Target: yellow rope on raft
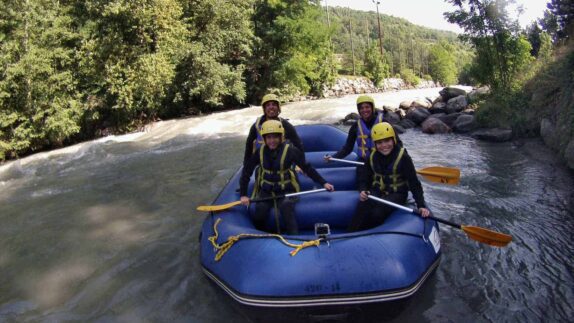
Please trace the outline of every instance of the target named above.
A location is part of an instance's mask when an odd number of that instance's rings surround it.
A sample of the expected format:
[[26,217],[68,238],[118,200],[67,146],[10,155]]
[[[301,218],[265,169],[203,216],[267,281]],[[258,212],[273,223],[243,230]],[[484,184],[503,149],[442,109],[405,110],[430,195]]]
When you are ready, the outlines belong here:
[[218,218],[215,223],[213,227],[214,235],[209,237],[208,239],[212,244],[215,249],[218,250],[215,257],[215,261],[219,261],[222,257],[233,245],[236,242],[243,238],[276,238],[286,245],[291,247],[295,249],[290,252],[291,256],[295,256],[299,251],[305,248],[312,246],[320,246],[320,239],[313,240],[307,241],[301,244],[294,244],[289,242],[282,236],[278,234],[253,234],[243,233],[233,236],[228,237],[227,241],[221,244],[218,244],[217,241],[219,234],[217,230],[217,226],[223,220],[220,218]]

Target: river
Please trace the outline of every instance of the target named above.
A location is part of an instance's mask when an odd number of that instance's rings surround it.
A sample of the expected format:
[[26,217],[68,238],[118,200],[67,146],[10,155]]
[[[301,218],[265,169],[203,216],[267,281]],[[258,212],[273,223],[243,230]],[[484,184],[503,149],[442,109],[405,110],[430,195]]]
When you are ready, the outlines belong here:
[[[242,162],[245,137],[250,125],[261,112],[260,106],[204,116],[156,123],[145,132],[100,139],[6,163],[0,166],[0,321],[34,322],[39,321],[158,322],[244,322],[249,321],[237,311],[232,301],[203,275],[198,256],[198,234],[205,215],[195,211],[196,206],[211,202]],[[498,143],[480,142],[462,134],[426,135],[413,128],[400,136],[418,168],[437,165],[461,168],[461,183],[457,187],[423,182],[426,199],[436,215],[463,224],[480,226],[511,234],[515,240],[505,248],[495,248],[469,240],[461,231],[441,226],[442,261],[436,272],[394,322],[500,322],[574,321],[574,211],[574,175],[537,139]],[[354,110],[355,95],[342,98],[294,103],[283,106],[282,115],[295,124],[333,123]],[[384,102],[395,104],[406,98],[437,96],[439,88],[374,94],[378,105]]]

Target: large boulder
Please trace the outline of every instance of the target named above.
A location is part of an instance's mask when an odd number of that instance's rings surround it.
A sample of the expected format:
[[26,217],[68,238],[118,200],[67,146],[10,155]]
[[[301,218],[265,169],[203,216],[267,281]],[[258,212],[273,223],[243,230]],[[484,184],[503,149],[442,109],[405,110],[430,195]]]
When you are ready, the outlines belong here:
[[399,108],[403,110],[409,110],[411,107],[411,105],[413,101],[411,100],[404,100],[406,101],[402,101],[399,105]]
[[451,99],[452,98],[463,95],[466,95],[466,91],[462,89],[454,87],[445,87],[444,89],[439,92],[440,95],[445,102]]
[[555,150],[559,150],[560,146],[560,139],[555,125],[549,118],[545,118],[541,120],[540,129],[540,133],[543,140],[545,144]]
[[427,110],[429,109],[421,108],[413,108],[406,114],[406,118],[412,120],[416,125],[420,124],[430,116],[432,114]]
[[408,129],[416,127],[417,124],[411,120],[405,118],[404,120],[403,118],[399,124],[399,125],[405,129]]
[[453,113],[460,112],[465,109],[468,105],[467,101],[466,96],[462,95],[456,97],[449,100],[448,100],[446,108],[446,113],[449,114]]
[[394,129],[396,133],[401,134],[405,132],[406,130],[398,124],[394,124],[393,126],[393,130]]
[[481,129],[474,131],[471,135],[473,138],[486,141],[497,142],[503,142],[508,141],[512,139],[512,129],[496,128],[490,128],[488,129]]
[[451,128],[453,127],[454,123],[458,118],[460,115],[461,117],[461,113],[455,113],[451,114],[438,114],[436,117],[438,118],[447,125]]
[[384,115],[384,121],[388,122],[394,125],[399,123],[401,120],[401,118],[399,114],[394,112],[386,112]]
[[431,114],[441,113],[445,113],[446,111],[446,103],[442,102],[437,102],[433,104],[431,108],[429,108],[429,112],[431,112]]
[[415,107],[425,108],[427,109],[431,107],[432,106],[431,102],[430,102],[425,99],[416,99],[411,103],[411,107]]
[[452,127],[453,131],[457,133],[466,133],[471,131],[475,129],[476,128],[475,117],[472,115],[461,114],[455,121]]
[[437,118],[428,118],[421,124],[422,130],[425,133],[432,134],[447,133],[451,131],[451,128],[449,127],[439,119]]

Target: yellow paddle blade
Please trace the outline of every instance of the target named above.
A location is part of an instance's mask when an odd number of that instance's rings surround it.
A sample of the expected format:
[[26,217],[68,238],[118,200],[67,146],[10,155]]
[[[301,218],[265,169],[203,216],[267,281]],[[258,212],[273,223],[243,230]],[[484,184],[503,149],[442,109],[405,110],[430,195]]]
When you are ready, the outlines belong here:
[[488,244],[492,246],[503,247],[512,241],[512,236],[505,234],[489,230],[484,228],[472,226],[467,226],[461,225],[461,229],[466,233],[468,237],[476,241]]
[[234,201],[236,202],[231,202],[226,204],[218,205],[205,205],[197,207],[197,210],[200,211],[213,212],[225,210],[235,206],[241,204],[241,201]]
[[426,179],[430,181],[444,184],[455,185],[460,183],[460,170],[456,168],[451,168],[436,166],[432,167],[429,167],[418,170],[417,169],[417,173],[421,175]]

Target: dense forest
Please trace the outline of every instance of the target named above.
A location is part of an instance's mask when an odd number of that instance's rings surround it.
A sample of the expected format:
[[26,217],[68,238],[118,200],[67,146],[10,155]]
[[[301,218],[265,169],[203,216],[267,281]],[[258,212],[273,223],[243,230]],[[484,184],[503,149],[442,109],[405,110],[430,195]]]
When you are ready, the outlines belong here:
[[[473,55],[472,49],[468,43],[459,40],[458,35],[452,32],[431,29],[415,25],[404,19],[380,14],[381,35],[385,68],[387,73],[382,77],[395,76],[407,79],[410,74],[420,78],[431,79],[447,84],[457,83],[457,77],[461,70],[471,62]],[[373,75],[373,60],[380,59],[380,49],[377,13],[372,11],[368,12],[357,11],[346,8],[325,8],[328,15],[328,22],[334,30],[332,40],[334,51],[339,59],[339,73],[350,75]],[[374,54],[379,56],[371,58]]]
[[[555,9],[548,11],[543,21],[534,24],[527,30],[516,29],[507,15],[505,20],[492,20],[496,29],[473,29],[471,22],[488,22],[490,18],[471,14],[486,5],[491,5],[485,12],[504,10],[504,1],[491,0],[449,1],[458,4],[468,3],[474,12],[453,14],[445,18],[462,26],[466,33],[460,37],[453,33],[415,26],[403,19],[343,8],[326,8],[317,0],[236,0],[5,0],[0,3],[0,161],[105,135],[132,131],[151,121],[255,104],[268,91],[286,98],[309,94],[320,95],[325,85],[332,84],[339,74],[366,76],[376,83],[387,77],[401,77],[413,85],[422,77],[448,84],[459,82],[489,85],[498,93],[503,89],[516,89],[551,57],[552,46],[568,35],[569,14],[572,1],[552,0]],[[382,51],[379,46],[378,17],[381,25]],[[524,68],[535,66],[526,73]],[[469,22],[464,17],[476,18]]]

